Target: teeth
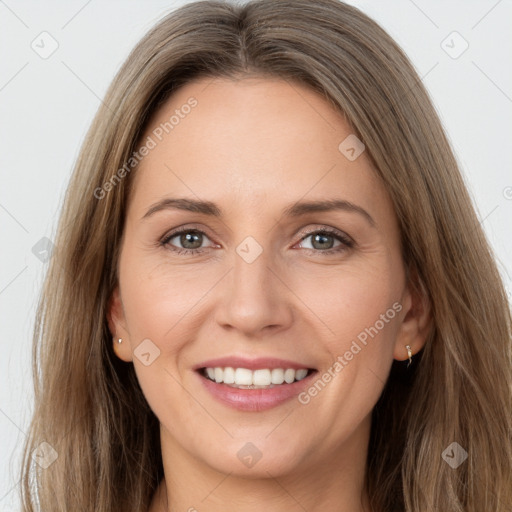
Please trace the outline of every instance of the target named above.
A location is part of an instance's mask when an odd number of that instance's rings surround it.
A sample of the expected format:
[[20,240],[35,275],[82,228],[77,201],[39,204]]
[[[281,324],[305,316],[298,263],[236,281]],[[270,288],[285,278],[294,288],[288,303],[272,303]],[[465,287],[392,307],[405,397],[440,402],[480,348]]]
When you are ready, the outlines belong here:
[[229,367],[228,367],[224,369],[223,376],[223,382],[226,384],[234,384],[235,382],[235,372],[233,368]]
[[266,369],[259,369],[261,370],[256,370],[253,372],[252,383],[255,385],[267,386],[271,384],[271,374],[270,370]]
[[286,383],[292,383],[295,379],[295,370],[291,369],[286,369],[284,373],[284,379]]
[[271,380],[272,384],[274,384],[278,385],[283,383],[284,381],[284,370],[282,369],[276,368],[278,369],[272,369],[271,376]]
[[[234,375],[235,379],[235,384],[240,385],[252,385],[253,383],[253,372],[250,370],[243,368],[237,368]],[[222,372],[224,370],[220,369],[218,369]]]
[[224,368],[218,367],[213,368],[206,368],[206,375],[209,379],[218,383],[222,383],[237,387],[245,388],[249,386],[252,388],[267,387],[271,387],[285,383],[289,384],[304,379],[308,373],[308,369],[301,369],[295,370],[290,368],[286,369],[277,368],[273,369],[259,369],[254,371],[244,368],[236,368],[228,367]]
[[301,380],[307,376],[308,370],[306,369],[300,369],[295,371],[295,379],[297,380]]

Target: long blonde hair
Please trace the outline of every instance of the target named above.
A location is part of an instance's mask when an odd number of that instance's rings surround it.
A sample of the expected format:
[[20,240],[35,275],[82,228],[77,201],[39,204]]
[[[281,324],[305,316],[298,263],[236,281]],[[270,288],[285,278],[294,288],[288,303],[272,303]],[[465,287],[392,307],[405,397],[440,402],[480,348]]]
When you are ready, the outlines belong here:
[[[22,494],[23,511],[138,512],[146,510],[163,475],[158,422],[143,396],[132,365],[123,363],[114,355],[106,315],[110,295],[116,285],[119,248],[134,169],[100,197],[97,191],[114,178],[136,149],[150,117],[175,89],[196,78],[208,76],[236,77],[251,74],[280,78],[312,88],[343,113],[355,134],[364,142],[367,152],[391,196],[400,225],[404,261],[410,277],[427,296],[432,308],[432,332],[425,346],[405,375],[399,363],[394,362],[389,379],[373,413],[366,480],[373,511],[442,512],[505,512],[512,504],[512,391],[511,314],[502,282],[444,131],[421,80],[399,46],[377,24],[355,8],[334,0],[258,0],[241,5],[212,1],[190,3],[166,16],[135,47],[109,88],[83,144],[66,197],[55,242],[57,248],[50,263],[37,314],[33,348],[35,408],[24,453]],[[58,458],[45,470],[33,461],[32,453],[43,441],[50,444]],[[454,441],[467,451],[467,460],[455,469],[444,461],[441,453]]]

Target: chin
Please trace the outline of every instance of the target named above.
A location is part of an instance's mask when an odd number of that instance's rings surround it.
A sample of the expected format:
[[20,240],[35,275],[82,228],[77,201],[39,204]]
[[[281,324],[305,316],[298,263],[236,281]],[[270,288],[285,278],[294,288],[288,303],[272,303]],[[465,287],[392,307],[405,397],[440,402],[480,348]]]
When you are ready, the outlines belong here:
[[295,472],[301,468],[301,458],[296,447],[290,444],[277,446],[277,444],[264,439],[249,441],[246,436],[244,440],[236,440],[232,439],[227,443],[223,444],[220,452],[211,454],[203,461],[213,469],[222,473],[245,478],[255,479],[281,476]]

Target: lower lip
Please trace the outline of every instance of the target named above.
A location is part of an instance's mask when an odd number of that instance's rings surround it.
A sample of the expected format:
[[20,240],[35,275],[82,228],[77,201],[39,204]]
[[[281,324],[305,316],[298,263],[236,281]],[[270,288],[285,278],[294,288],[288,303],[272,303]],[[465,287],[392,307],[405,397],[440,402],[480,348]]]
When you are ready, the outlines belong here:
[[277,385],[273,388],[261,389],[241,389],[232,387],[222,383],[217,383],[205,377],[198,372],[197,373],[205,388],[219,401],[229,406],[238,410],[256,412],[267,410],[277,406],[299,395],[302,390],[309,385],[309,381],[316,371],[312,371],[308,376],[301,380],[290,384]]

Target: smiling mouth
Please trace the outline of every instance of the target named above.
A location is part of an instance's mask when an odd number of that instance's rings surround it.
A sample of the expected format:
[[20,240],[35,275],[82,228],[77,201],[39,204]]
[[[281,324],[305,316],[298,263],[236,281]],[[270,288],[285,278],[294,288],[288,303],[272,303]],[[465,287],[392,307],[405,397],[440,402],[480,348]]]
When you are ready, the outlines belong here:
[[286,386],[302,380],[317,371],[315,369],[305,368],[300,369],[284,368],[262,369],[252,370],[245,368],[221,367],[205,367],[198,370],[201,376],[209,380],[218,384],[223,384],[229,387],[240,389],[270,389],[276,387]]

